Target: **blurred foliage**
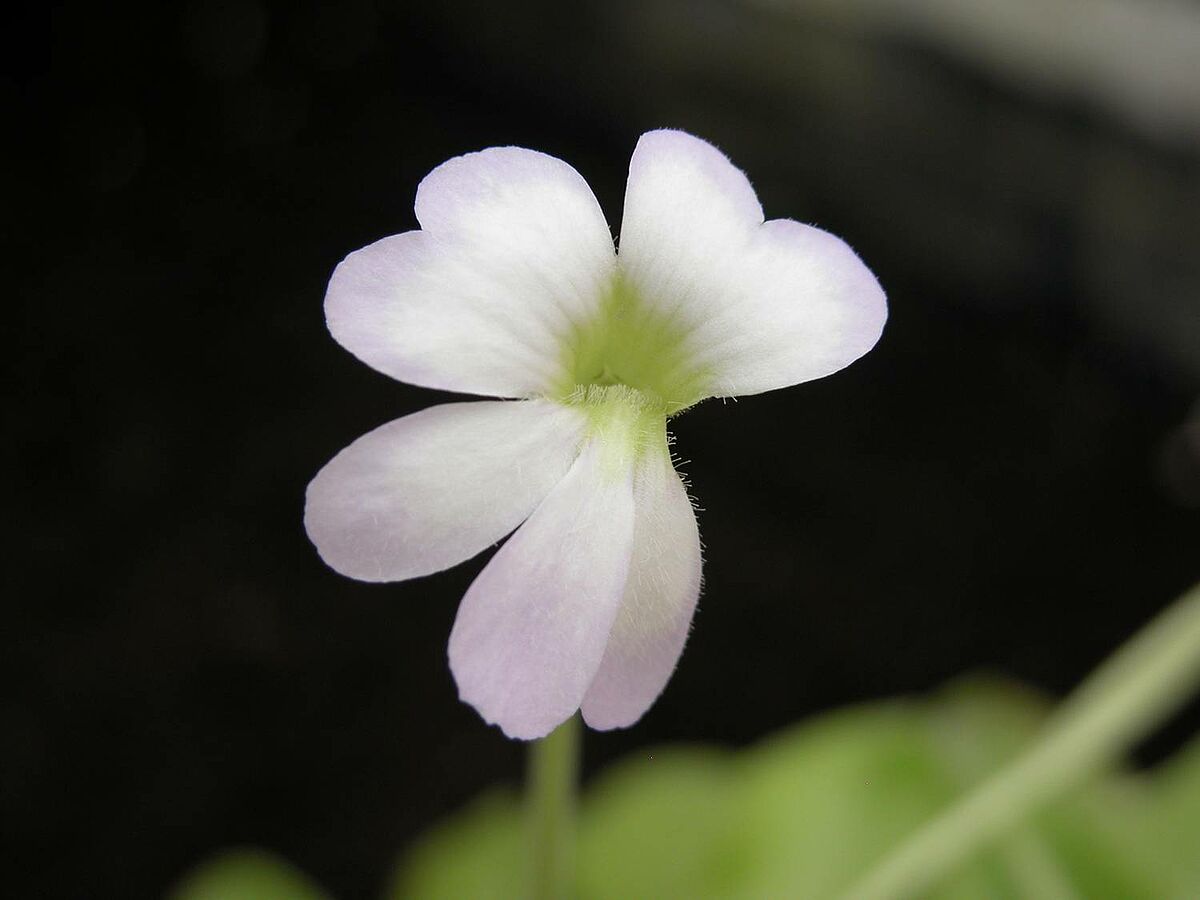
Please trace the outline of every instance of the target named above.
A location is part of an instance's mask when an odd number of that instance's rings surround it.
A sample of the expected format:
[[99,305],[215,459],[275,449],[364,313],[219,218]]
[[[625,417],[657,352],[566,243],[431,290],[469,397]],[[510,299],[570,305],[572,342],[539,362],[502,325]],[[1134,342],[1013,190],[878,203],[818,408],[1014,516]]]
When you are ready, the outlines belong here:
[[329,900],[329,896],[302,873],[285,860],[268,851],[256,848],[236,848],[221,852],[193,869],[168,896],[170,900]]
[[[892,701],[836,712],[785,731],[739,753],[697,746],[666,747],[625,760],[597,777],[582,798],[577,865],[577,895],[582,898],[749,898],[769,896],[832,897],[931,816],[1010,759],[1033,739],[1049,708],[1043,699],[1008,681],[974,679],[957,682],[929,701]],[[1111,771],[1066,796],[981,853],[928,896],[937,900],[996,898],[1155,900],[1200,896],[1200,741],[1150,775]],[[403,855],[385,895],[386,900],[521,897],[525,880],[526,847],[521,799],[510,790],[491,792],[429,832]],[[308,900],[324,896],[291,867],[262,852],[238,851],[203,865],[186,878],[171,900],[245,897]]]

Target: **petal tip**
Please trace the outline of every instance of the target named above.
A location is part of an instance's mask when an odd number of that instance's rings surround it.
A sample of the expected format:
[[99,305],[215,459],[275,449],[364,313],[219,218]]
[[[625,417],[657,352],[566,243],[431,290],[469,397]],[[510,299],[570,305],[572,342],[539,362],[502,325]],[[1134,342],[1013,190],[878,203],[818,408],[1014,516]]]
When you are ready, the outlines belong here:
[[648,709],[632,717],[614,716],[588,709],[585,704],[581,709],[581,715],[588,728],[597,731],[609,731],[627,728],[634,725],[643,718]]

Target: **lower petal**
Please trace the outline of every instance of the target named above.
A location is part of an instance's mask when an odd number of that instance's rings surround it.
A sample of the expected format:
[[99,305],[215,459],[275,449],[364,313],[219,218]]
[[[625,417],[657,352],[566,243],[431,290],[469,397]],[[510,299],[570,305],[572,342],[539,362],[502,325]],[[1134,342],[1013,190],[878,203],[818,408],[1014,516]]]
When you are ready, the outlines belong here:
[[681,655],[699,594],[701,582],[701,551],[695,514],[687,493],[664,448],[664,453],[648,453],[640,467],[635,488],[634,552],[621,606],[613,627],[601,665],[581,705],[586,724],[598,730],[626,727],[636,722],[661,694]]
[[449,642],[449,661],[462,699],[476,708],[486,721],[499,725],[510,738],[540,739],[577,711],[600,665],[628,576],[634,529],[633,473],[606,465],[599,442],[589,443],[561,482],[496,555],[471,586],[461,604]]
[[306,496],[305,528],[326,563],[342,574],[365,581],[396,581],[436,572],[473,556],[514,530],[565,475],[577,453],[586,423],[580,412],[549,401],[483,401],[439,405],[384,425],[358,439],[330,461],[310,483]]

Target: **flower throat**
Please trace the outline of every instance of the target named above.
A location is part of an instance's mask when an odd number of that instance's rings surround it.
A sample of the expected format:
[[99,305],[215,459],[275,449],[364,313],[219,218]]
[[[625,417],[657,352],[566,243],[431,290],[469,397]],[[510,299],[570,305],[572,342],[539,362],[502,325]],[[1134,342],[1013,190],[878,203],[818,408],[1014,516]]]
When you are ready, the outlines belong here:
[[[563,402],[581,402],[586,396],[596,400],[601,396],[593,388],[623,387],[643,395],[636,405],[656,407],[662,415],[671,416],[696,403],[705,396],[706,374],[691,357],[686,346],[687,328],[674,317],[650,308],[627,279],[618,275],[603,299],[595,316],[586,323],[575,325],[562,340],[564,377],[556,393]],[[614,399],[619,395],[614,391],[609,397]]]

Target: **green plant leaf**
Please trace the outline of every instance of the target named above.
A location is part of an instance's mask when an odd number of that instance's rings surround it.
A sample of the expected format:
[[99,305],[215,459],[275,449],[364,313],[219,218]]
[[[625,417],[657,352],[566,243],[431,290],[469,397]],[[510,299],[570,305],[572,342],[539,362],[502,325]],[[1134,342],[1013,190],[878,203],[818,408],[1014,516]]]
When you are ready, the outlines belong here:
[[230,849],[220,852],[189,871],[168,894],[168,900],[329,900],[329,896],[307,876],[281,857],[265,849],[249,847]]
[[[748,877],[737,896],[832,896],[910,830],[935,813],[954,796],[955,788],[921,723],[919,706],[912,703],[889,703],[838,712],[768,739],[745,755],[741,792],[744,852],[749,856]],[[937,897],[990,896],[998,891],[996,866],[990,859],[944,887]]]
[[680,747],[652,750],[611,768],[587,792],[580,832],[579,863],[579,896],[586,898],[696,898],[726,894],[743,879],[745,864],[735,831],[738,823],[733,819],[736,786],[734,762],[728,753],[697,747]]
[[1200,897],[1200,739],[1196,739],[1166,764],[1152,786],[1153,796],[1153,817],[1160,827],[1162,845],[1169,848],[1169,852],[1181,860],[1175,871],[1175,878],[1169,896],[1175,900]]
[[528,855],[521,802],[513,791],[493,791],[485,794],[462,811],[439,824],[419,840],[402,859],[385,896],[391,900],[509,900],[526,894],[526,863]]

